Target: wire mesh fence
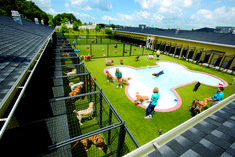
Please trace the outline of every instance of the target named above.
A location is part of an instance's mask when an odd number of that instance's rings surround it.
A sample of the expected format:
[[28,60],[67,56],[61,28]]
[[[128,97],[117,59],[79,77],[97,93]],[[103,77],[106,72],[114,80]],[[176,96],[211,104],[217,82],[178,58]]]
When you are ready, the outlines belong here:
[[1,152],[6,153],[11,156],[17,154],[29,156],[118,156],[122,156],[135,149],[139,146],[118,114],[115,110],[112,105],[97,84],[89,71],[75,52],[70,50],[65,53],[62,46],[57,46],[68,42],[62,34],[60,35],[57,34],[54,38],[54,42],[53,53],[49,50],[41,60],[41,67],[35,71],[35,76],[31,79],[30,83],[25,92],[25,96],[20,102],[9,125],[0,142]]

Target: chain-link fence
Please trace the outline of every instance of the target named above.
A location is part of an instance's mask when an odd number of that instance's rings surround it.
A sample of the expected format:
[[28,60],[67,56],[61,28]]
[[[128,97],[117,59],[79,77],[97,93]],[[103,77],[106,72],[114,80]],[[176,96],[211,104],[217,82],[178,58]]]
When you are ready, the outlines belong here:
[[71,48],[70,44],[62,34],[57,34],[53,35],[54,43],[53,49],[46,51],[40,62],[40,65],[26,90],[25,95],[20,102],[9,125],[0,142],[1,152],[9,155],[44,156],[122,156],[137,148],[139,146],[121,118],[115,110],[88,70],[79,57]]

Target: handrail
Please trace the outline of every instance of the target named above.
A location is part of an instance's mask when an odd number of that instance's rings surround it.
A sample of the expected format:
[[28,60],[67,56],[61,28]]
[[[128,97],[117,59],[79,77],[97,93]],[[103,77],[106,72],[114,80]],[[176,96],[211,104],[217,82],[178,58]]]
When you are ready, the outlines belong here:
[[205,111],[188,120],[180,125],[174,128],[166,133],[155,139],[142,146],[135,150],[125,155],[124,157],[129,157],[136,156],[140,157],[142,156],[146,156],[150,153],[157,149],[156,147],[160,147],[162,146],[171,140],[195,125],[206,118],[210,115],[221,109],[227,105],[232,101],[235,100],[235,94],[234,94],[230,96],[217,104],[211,107]]

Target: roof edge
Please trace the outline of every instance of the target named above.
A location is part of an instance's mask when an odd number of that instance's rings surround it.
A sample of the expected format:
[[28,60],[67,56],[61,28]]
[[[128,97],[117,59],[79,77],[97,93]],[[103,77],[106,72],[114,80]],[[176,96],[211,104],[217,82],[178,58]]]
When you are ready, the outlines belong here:
[[207,42],[197,40],[185,39],[181,38],[177,38],[165,36],[151,34],[147,34],[134,32],[123,31],[115,30],[113,31],[119,32],[123,32],[127,33],[138,34],[150,36],[160,37],[164,38],[173,39],[185,41],[187,41],[199,43],[214,45],[219,46],[228,47],[235,48],[235,45],[221,44],[217,43]]

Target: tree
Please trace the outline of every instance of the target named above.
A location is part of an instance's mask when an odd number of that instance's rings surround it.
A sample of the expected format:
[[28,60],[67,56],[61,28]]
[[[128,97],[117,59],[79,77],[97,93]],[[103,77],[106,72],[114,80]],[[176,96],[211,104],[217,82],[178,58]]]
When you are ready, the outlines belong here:
[[38,18],[39,21],[44,20],[44,24],[47,25],[48,25],[49,18],[48,18],[47,14],[38,7],[35,3],[31,1],[21,0],[4,0],[4,3],[3,0],[0,0],[0,14],[3,15],[7,16],[11,16],[11,10],[16,10],[21,14],[25,16],[27,20],[35,21],[34,20],[35,17]]
[[66,25],[64,24],[62,24],[61,28],[61,32],[66,33],[68,30]]
[[110,27],[115,28],[115,25],[113,24],[110,25],[112,26]]
[[96,25],[95,30],[97,32],[99,32],[101,29],[99,25]]
[[79,26],[77,22],[75,20],[73,23],[73,30],[77,31],[78,30],[78,26]]
[[108,34],[112,34],[112,32],[109,27],[106,27],[105,29],[105,33]]

